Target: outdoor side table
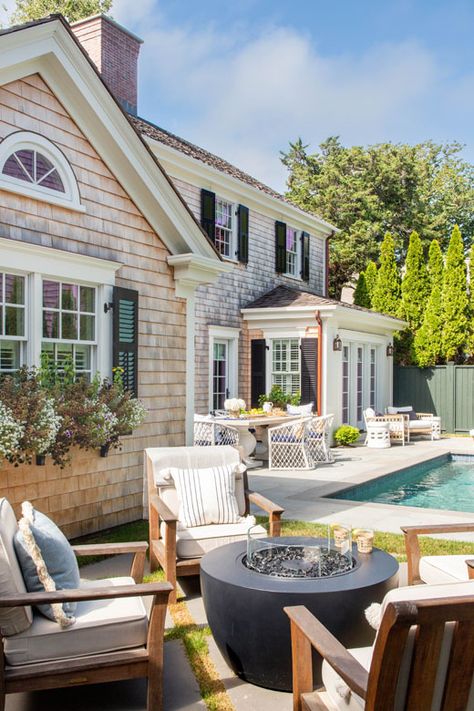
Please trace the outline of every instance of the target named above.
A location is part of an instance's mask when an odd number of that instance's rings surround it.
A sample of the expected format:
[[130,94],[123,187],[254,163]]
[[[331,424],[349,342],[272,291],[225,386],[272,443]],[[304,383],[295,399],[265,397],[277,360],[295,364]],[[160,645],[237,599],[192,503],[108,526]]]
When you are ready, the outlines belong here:
[[390,439],[390,426],[388,422],[367,422],[367,447],[372,448],[387,448],[391,446]]

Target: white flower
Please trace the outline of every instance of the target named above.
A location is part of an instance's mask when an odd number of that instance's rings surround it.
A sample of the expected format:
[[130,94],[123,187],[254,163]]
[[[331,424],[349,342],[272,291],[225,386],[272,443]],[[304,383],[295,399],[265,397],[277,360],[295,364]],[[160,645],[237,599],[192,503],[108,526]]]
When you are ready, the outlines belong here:
[[244,400],[236,398],[233,398],[225,400],[224,405],[224,409],[229,411],[242,410],[246,410],[246,404]]
[[13,454],[18,447],[21,438],[24,432],[24,428],[14,417],[10,409],[6,407],[2,401],[0,401],[0,458]]
[[38,416],[35,422],[35,428],[42,434],[32,438],[32,445],[37,454],[46,454],[54,443],[63,418],[56,413],[53,399],[49,398],[45,400],[43,407]]

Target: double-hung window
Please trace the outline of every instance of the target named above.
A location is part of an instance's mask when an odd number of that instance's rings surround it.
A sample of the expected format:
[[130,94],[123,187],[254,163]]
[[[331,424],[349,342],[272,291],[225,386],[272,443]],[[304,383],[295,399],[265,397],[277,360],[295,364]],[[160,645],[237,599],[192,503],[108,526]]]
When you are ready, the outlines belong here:
[[299,338],[290,338],[288,339],[272,339],[272,385],[278,385],[287,394],[296,394],[300,389],[300,374],[301,372]]
[[295,229],[287,226],[286,233],[286,274],[293,277],[300,277],[301,251],[301,233]]
[[26,335],[26,287],[25,276],[6,272],[0,272],[0,373],[6,373],[15,371],[25,362]]
[[236,250],[235,241],[235,229],[236,217],[234,204],[221,198],[216,196],[215,209],[215,245],[218,251],[224,256],[230,258],[234,258]]
[[96,288],[75,283],[42,279],[42,342],[41,349],[43,354],[47,354],[60,370],[67,363],[73,365],[76,373],[83,375],[90,379],[94,369],[96,338]]

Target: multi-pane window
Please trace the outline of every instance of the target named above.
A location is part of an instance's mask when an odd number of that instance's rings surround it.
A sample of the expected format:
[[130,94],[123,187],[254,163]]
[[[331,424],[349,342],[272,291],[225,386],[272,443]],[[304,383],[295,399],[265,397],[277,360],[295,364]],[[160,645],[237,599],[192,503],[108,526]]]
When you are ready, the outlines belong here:
[[297,278],[299,275],[299,235],[298,231],[290,227],[287,227],[286,234],[286,273]]
[[376,410],[376,349],[372,347],[370,350],[370,361],[369,396],[369,404],[372,409]]
[[228,386],[228,344],[225,342],[219,342],[215,341],[213,347],[213,384],[212,405],[214,410],[222,410],[224,407],[224,402],[227,398]]
[[361,422],[363,417],[363,349],[360,345],[357,349],[357,357],[356,384],[356,392],[357,422]]
[[25,312],[26,304],[26,285],[24,276],[0,272],[0,372],[11,372],[19,368],[24,362],[24,349],[26,338]]
[[3,166],[2,173],[17,180],[25,181],[39,187],[59,192],[64,193],[65,189],[62,181],[57,169],[47,157],[35,150],[23,148],[11,154],[5,162]]
[[349,423],[349,370],[350,366],[349,357],[349,346],[344,345],[342,355],[342,421],[345,425]]
[[92,373],[92,365],[93,349],[96,339],[96,289],[93,287],[44,279],[42,289],[43,332],[42,352],[48,354],[60,369],[67,363],[73,365],[77,373],[83,374],[90,378]]
[[280,386],[285,393],[290,394],[294,394],[300,390],[300,356],[299,339],[274,339],[272,342],[272,384]]
[[234,207],[233,204],[216,196],[215,231],[215,245],[217,249],[223,256],[230,257],[234,257],[233,250],[234,237],[233,239],[235,223]]

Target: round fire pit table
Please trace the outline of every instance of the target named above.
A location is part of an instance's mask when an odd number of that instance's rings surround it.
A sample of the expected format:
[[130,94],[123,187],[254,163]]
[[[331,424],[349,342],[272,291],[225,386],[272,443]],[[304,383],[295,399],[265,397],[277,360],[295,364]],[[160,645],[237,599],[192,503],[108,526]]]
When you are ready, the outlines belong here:
[[[304,605],[347,647],[369,646],[374,638],[374,631],[365,619],[364,610],[373,602],[381,602],[387,592],[398,585],[398,563],[394,557],[376,548],[369,554],[358,554],[356,544],[351,548],[355,566],[349,571],[328,577],[312,578],[291,578],[266,575],[247,568],[244,562],[247,551],[245,540],[212,550],[201,559],[201,588],[207,619],[217,646],[231,668],[238,676],[253,684],[276,690],[292,691],[290,622],[283,610],[285,606]],[[265,540],[284,545],[325,546],[326,542],[315,538],[297,537],[283,537]],[[321,678],[321,656],[313,654],[313,673],[316,684]]]

